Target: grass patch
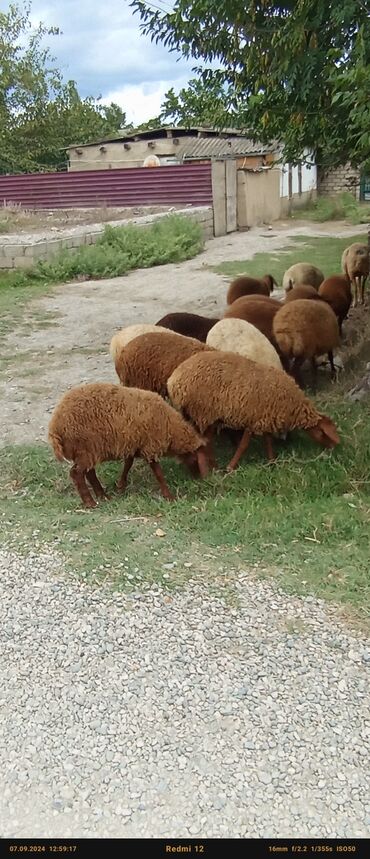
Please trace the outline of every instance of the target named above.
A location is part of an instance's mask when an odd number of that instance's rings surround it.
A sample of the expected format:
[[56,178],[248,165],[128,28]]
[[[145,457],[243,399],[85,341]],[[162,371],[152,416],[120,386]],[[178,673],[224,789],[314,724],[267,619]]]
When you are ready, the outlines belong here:
[[292,219],[300,219],[304,218],[316,222],[323,222],[337,220],[346,220],[353,224],[364,224],[370,222],[370,206],[363,203],[359,203],[350,192],[344,192],[332,197],[319,197],[306,207],[299,210],[291,215]]
[[290,246],[282,251],[267,253],[257,253],[251,260],[239,261],[226,261],[212,268],[216,272],[224,274],[230,277],[234,277],[240,274],[247,273],[252,276],[260,277],[267,273],[272,273],[277,281],[281,283],[285,271],[293,264],[304,261],[314,264],[323,271],[326,276],[341,272],[341,257],[344,249],[352,243],[357,241],[366,243],[366,238],[363,234],[342,238],[297,236],[293,238]]
[[[69,564],[83,576],[95,579],[107,579],[122,588],[156,582],[176,587],[195,575],[214,581],[223,575],[232,591],[233,570],[246,566],[273,574],[288,592],[313,593],[329,600],[351,605],[363,618],[370,616],[370,588],[368,571],[370,510],[369,476],[370,436],[368,431],[370,410],[361,404],[345,404],[337,394],[319,402],[338,422],[342,443],[333,453],[324,452],[303,435],[295,434],[293,441],[280,444],[277,462],[271,466],[265,461],[261,443],[256,439],[240,468],[231,476],[219,471],[204,482],[192,481],[180,466],[168,459],[164,465],[169,484],[178,494],[177,504],[170,505],[159,499],[149,468],[140,462],[135,465],[127,494],[122,497],[112,494],[112,499],[90,513],[81,510],[66,469],[57,464],[46,446],[9,447],[0,452],[0,516],[4,539],[28,549],[38,541],[51,543],[62,550]],[[111,489],[119,469],[118,463],[100,468],[103,481]],[[230,445],[223,438],[218,445],[218,461],[223,467],[230,457]],[[165,536],[155,535],[159,527]]]
[[[22,318],[25,307],[31,299],[45,292],[46,288],[53,284],[85,279],[97,279],[124,275],[136,268],[148,268],[154,266],[180,262],[193,257],[203,249],[204,244],[200,225],[193,219],[175,215],[170,215],[144,228],[132,226],[118,227],[107,226],[95,245],[82,246],[74,253],[64,251],[48,262],[41,262],[26,270],[15,270],[0,276],[0,334],[5,334],[10,328],[13,322]],[[48,325],[45,319],[43,327]]]

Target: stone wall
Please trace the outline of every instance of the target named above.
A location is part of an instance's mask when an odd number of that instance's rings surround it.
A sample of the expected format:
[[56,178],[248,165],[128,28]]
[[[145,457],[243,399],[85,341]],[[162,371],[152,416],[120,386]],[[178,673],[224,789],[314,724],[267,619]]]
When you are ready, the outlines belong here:
[[[80,246],[94,244],[102,233],[107,224],[93,224],[61,230],[56,239],[55,233],[37,233],[30,235],[14,234],[0,237],[0,269],[29,268],[40,260],[49,260],[55,255],[65,250],[71,253],[75,252]],[[176,210],[176,215],[181,215],[197,220],[201,226],[204,239],[207,240],[214,237],[213,218],[213,207],[204,206],[191,209]],[[159,213],[139,218],[109,222],[112,227],[134,225],[140,227],[146,227],[158,220],[165,217],[167,213]]]
[[319,169],[318,174],[318,192],[320,196],[332,196],[344,192],[352,192],[359,200],[360,192],[360,171],[356,168],[354,168],[349,164],[333,169],[325,170]]

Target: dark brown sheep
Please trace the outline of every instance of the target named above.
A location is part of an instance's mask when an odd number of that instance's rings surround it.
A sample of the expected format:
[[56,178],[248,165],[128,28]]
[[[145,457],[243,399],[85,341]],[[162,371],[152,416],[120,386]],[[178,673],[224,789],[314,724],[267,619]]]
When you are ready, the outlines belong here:
[[344,319],[346,319],[352,302],[351,286],[347,278],[340,275],[335,275],[325,279],[319,288],[319,296],[328,303],[334,312],[338,320],[340,334],[342,334],[342,324]]
[[282,306],[281,302],[265,296],[248,296],[237,299],[224,313],[224,318],[238,318],[243,319],[256,327],[274,344],[272,325],[274,317],[277,312]]
[[202,342],[206,342],[207,335],[211,329],[220,319],[214,318],[212,319],[191,313],[181,312],[175,312],[166,315],[155,324],[163,328],[168,329],[185,336],[194,338]]
[[158,481],[163,496],[169,500],[174,500],[167,485],[158,461],[162,456],[174,456],[184,461],[193,472],[196,464],[202,477],[206,475],[208,469],[205,442],[180,415],[157,394],[105,383],[96,383],[77,387],[67,392],[56,407],[49,424],[49,441],[58,460],[73,463],[69,474],[85,506],[93,508],[98,504],[91,494],[87,480],[98,499],[108,498],[95,472],[96,464],[108,461],[125,459],[125,465],[117,486],[121,492],[126,488],[127,476],[135,458],[141,457],[147,461]]
[[242,296],[260,294],[268,296],[273,291],[274,285],[279,286],[272,275],[265,275],[261,278],[254,278],[246,275],[242,275],[234,279],[229,286],[227,294],[227,304],[229,305]]
[[210,436],[210,432],[219,424],[244,432],[235,454],[227,467],[227,471],[232,471],[247,448],[252,435],[261,435],[269,440],[269,459],[273,458],[272,443],[272,434],[283,433],[297,429],[304,429],[316,441],[326,447],[332,447],[339,443],[339,437],[331,419],[321,414],[303,393],[291,377],[281,370],[264,366],[234,353],[216,351],[211,353],[200,353],[187,360],[176,369],[168,381],[168,391],[171,402],[196,425],[199,431]]
[[165,396],[167,391],[167,380],[177,366],[197,351],[210,350],[209,346],[193,338],[183,336],[171,331],[157,331],[144,334],[132,340],[116,354],[115,366],[118,377],[123,385],[153,391]]
[[292,371],[297,381],[301,383],[300,370],[301,366],[305,360],[310,360],[315,383],[317,374],[316,357],[327,353],[330,362],[333,378],[335,374],[333,351],[339,344],[339,329],[337,319],[331,307],[324,301],[315,301],[304,299],[300,299],[283,305],[273,319],[273,334],[281,354],[289,361],[293,360]]

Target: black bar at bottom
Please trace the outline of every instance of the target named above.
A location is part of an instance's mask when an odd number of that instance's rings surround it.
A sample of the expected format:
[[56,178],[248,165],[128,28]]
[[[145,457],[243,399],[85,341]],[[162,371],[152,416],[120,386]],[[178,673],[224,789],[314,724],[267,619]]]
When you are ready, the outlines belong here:
[[330,839],[218,839],[108,839],[87,838],[83,839],[34,838],[32,839],[0,839],[0,856],[15,859],[25,854],[29,857],[49,857],[66,856],[83,858],[92,856],[94,852],[104,850],[104,858],[141,855],[150,859],[164,859],[164,857],[190,856],[194,859],[209,859],[227,850],[230,854],[229,858],[250,856],[259,859],[277,856],[299,857],[328,856],[338,859],[345,857],[369,857],[370,839]]

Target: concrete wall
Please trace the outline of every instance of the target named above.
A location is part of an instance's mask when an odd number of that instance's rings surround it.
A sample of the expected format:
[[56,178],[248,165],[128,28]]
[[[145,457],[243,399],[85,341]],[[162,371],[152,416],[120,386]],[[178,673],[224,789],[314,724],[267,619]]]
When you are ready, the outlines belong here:
[[[317,169],[312,156],[307,150],[304,154],[305,158],[308,163],[302,163],[300,166],[296,165],[282,164],[278,165],[280,172],[280,187],[281,209],[281,215],[286,216],[294,209],[303,207],[316,197],[317,191]],[[289,173],[291,173],[291,190],[289,186]],[[298,177],[301,176],[301,181]]]
[[[62,251],[74,253],[80,246],[94,244],[102,233],[107,224],[98,224],[96,225],[87,225],[64,230],[57,239],[48,235],[35,234],[32,238],[28,237],[27,241],[20,235],[9,235],[5,237],[0,237],[0,269],[30,268],[40,260],[46,261]],[[191,209],[177,210],[175,214],[185,216],[194,219],[200,223],[204,239],[207,240],[213,237],[213,211],[212,207],[205,206]],[[166,213],[160,213],[135,219],[110,222],[112,227],[133,225],[144,228],[150,226],[153,222],[166,217]]]
[[318,171],[318,193],[322,196],[332,196],[346,191],[354,194],[357,200],[360,198],[360,170],[352,167],[349,163],[334,169]]
[[238,229],[249,228],[264,223],[269,223],[280,218],[280,172],[276,167],[272,169],[255,173],[239,169],[237,173],[237,211]]

